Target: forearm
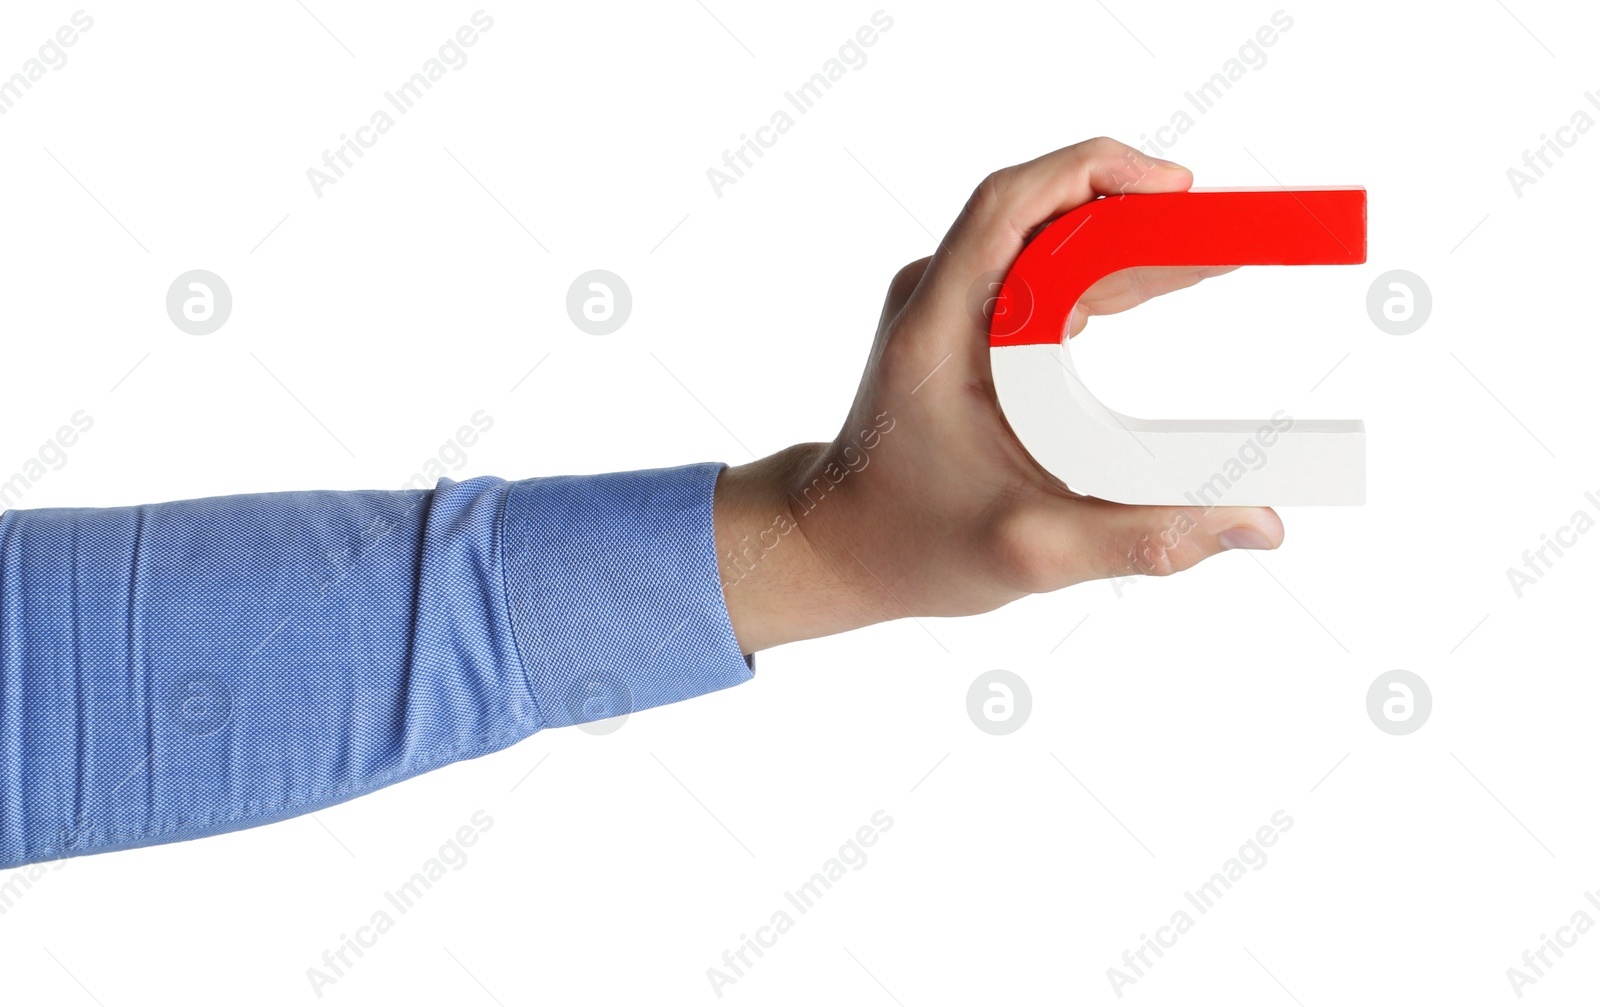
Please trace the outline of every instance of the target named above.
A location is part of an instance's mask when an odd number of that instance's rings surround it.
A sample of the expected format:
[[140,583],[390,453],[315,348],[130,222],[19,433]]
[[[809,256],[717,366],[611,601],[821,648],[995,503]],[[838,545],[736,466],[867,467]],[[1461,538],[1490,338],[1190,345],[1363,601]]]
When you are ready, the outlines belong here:
[[304,814],[455,761],[487,754],[540,730],[629,713],[743,682],[753,674],[733,638],[717,581],[711,511],[716,464],[662,470],[507,482],[487,476],[426,491],[281,493],[104,509],[10,511],[0,521],[0,866],[211,835]]

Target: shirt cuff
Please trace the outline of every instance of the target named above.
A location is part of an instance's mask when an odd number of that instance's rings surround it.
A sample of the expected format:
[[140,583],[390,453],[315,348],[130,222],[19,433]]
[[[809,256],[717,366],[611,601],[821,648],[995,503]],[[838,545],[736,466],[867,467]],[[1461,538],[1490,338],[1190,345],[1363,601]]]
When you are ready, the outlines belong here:
[[560,727],[619,716],[726,688],[753,678],[753,662],[741,653],[730,623],[718,568],[712,515],[714,486],[724,464],[706,463],[672,468],[597,475],[537,478],[511,483],[505,503],[501,539],[506,592],[514,638],[543,726]]

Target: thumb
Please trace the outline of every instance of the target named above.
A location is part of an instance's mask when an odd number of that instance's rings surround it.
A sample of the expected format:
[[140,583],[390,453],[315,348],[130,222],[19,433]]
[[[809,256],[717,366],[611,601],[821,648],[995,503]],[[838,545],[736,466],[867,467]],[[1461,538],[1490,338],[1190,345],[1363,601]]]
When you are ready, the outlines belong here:
[[1046,591],[1089,580],[1136,575],[1164,576],[1189,569],[1208,557],[1233,549],[1276,549],[1283,543],[1285,527],[1276,512],[1267,507],[1183,507],[1126,505],[1088,497],[1051,496],[1024,510],[1014,531],[1033,542],[1037,567],[1027,572],[1030,589]]

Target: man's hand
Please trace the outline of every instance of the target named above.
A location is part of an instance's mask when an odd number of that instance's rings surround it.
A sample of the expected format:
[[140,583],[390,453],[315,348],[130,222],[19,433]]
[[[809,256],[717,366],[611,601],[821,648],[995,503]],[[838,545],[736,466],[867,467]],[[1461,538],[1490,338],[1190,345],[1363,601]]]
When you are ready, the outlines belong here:
[[[1004,274],[1039,227],[1095,197],[1185,190],[1193,183],[1189,170],[1100,137],[994,173],[980,183],[934,256],[903,267],[890,286],[867,367],[847,420],[833,443],[799,445],[721,475],[714,500],[719,563],[732,626],[745,653],[906,616],[959,616],[989,611],[1026,595],[1103,577],[1178,572],[1228,548],[1277,548],[1284,526],[1268,508],[1125,506],[1077,494],[1036,463],[1013,435],[999,408],[990,374],[988,334],[972,310],[972,292],[989,274]],[[1228,270],[1224,268],[1133,268],[1106,277],[1087,292],[1071,316],[1068,336],[1080,333],[1090,315],[1115,313]]]

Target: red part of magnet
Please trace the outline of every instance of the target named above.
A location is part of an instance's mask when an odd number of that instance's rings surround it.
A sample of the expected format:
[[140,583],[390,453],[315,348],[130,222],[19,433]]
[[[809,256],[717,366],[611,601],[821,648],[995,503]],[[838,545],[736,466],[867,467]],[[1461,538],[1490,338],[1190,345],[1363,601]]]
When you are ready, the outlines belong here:
[[1188,266],[1354,264],[1366,262],[1366,190],[1361,187],[1312,187],[1297,189],[1211,189],[1104,197],[1076,208],[1047,226],[1021,253],[1005,279],[991,319],[991,347],[1060,343],[1065,337],[1070,312],[1084,292],[1098,280],[1118,270],[1138,266]]

